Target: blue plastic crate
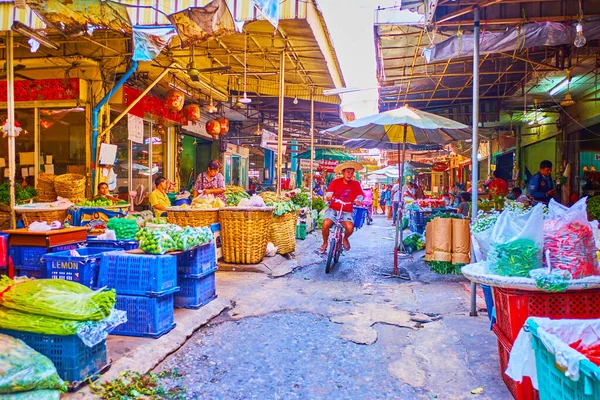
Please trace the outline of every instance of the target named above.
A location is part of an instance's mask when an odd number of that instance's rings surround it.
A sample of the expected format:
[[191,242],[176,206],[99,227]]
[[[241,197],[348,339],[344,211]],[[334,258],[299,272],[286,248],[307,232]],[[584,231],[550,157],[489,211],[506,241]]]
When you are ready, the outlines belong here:
[[156,297],[121,295],[117,295],[116,309],[126,311],[127,315],[127,322],[118,326],[113,330],[112,334],[116,335],[146,337],[157,338],[165,334],[175,327],[174,318],[174,291],[179,288],[169,291],[171,293]]
[[17,246],[13,246],[9,248],[9,255],[12,259],[15,267],[25,266],[29,267],[40,266],[45,266],[45,262],[41,258],[48,253],[53,253],[85,247],[86,243],[84,242],[77,242],[79,243],[74,243],[51,247],[39,247]]
[[46,266],[38,267],[23,267],[15,268],[15,276],[26,276],[30,278],[41,279],[48,279],[48,274]]
[[110,248],[85,248],[76,249],[80,256],[71,256],[70,251],[66,251],[55,253],[47,253],[43,258],[46,263],[47,275],[48,279],[60,279],[74,281],[91,288],[96,286],[98,270],[103,254],[116,251]]
[[192,275],[203,274],[214,269],[216,266],[215,249],[214,242],[211,242],[191,250],[182,252],[177,255],[177,275],[186,274],[194,274]]
[[354,206],[354,213],[353,211],[354,219],[354,227],[355,229],[359,229],[363,226],[366,216],[367,212],[367,208],[363,207]]
[[50,359],[53,363],[57,370],[58,374],[63,380],[71,382],[81,382],[92,377],[106,366],[107,362],[106,340],[92,347],[86,346],[77,335],[61,336],[0,329],[0,333],[5,334],[20,339],[32,348]]
[[420,233],[418,234],[423,234],[425,231],[426,225],[424,224],[415,224],[412,220],[410,221],[409,222],[409,229],[413,232]]
[[98,287],[106,287],[115,289],[119,295],[126,295],[159,296],[177,286],[177,257],[173,255],[163,255],[133,254],[120,251],[107,254],[102,258],[98,276]]
[[174,303],[176,308],[191,308],[196,309],[201,307],[216,298],[216,290],[215,273],[216,269],[214,269],[203,275],[184,275],[178,277],[178,284],[180,287],[180,291],[176,293]]
[[527,319],[526,326],[532,336],[532,346],[534,350],[540,399],[549,400],[596,400],[600,398],[600,367],[594,364],[587,359],[579,360],[579,369],[580,375],[579,380],[575,381],[565,376],[565,372],[557,366],[555,355],[548,351],[546,347],[538,335],[538,324],[531,319]]
[[139,244],[135,239],[127,240],[104,240],[92,239],[88,238],[87,243],[87,247],[94,247],[111,248],[121,250],[131,250],[139,248]]
[[427,221],[426,220],[426,219],[431,217],[434,213],[431,211],[425,211],[411,210],[409,219],[414,225],[415,226],[425,226]]

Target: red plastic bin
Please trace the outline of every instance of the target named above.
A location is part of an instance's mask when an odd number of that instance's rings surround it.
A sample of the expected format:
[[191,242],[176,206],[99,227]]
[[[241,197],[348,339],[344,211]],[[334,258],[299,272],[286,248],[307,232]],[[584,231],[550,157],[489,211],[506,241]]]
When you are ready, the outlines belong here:
[[494,324],[492,329],[498,340],[498,348],[501,376],[508,389],[516,400],[539,400],[539,392],[533,388],[531,381],[529,377],[524,377],[523,382],[517,382],[513,380],[505,374],[508,364],[511,348],[512,350],[512,344],[498,328],[496,324]]
[[600,289],[576,290],[557,293],[508,289],[497,287],[493,287],[494,302],[496,314],[496,327],[501,331],[511,344],[515,341],[518,334],[529,316],[540,317],[547,317],[553,319],[593,319],[600,318]]

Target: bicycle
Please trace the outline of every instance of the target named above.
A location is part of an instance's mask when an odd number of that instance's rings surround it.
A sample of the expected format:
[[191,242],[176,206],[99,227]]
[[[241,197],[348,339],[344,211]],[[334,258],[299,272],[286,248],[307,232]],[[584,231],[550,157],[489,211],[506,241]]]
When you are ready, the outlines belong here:
[[330,271],[330,268],[338,262],[341,255],[343,251],[343,240],[345,229],[340,222],[343,210],[343,205],[353,204],[351,203],[344,202],[337,199],[333,199],[332,201],[336,201],[342,206],[338,212],[335,220],[333,220],[333,232],[330,236],[329,241],[327,258],[325,272],[327,275]]

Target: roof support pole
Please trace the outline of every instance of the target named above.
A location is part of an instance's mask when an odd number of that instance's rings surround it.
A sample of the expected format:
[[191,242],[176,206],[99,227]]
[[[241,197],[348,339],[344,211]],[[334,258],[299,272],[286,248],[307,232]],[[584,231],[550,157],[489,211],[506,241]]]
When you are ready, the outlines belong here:
[[[472,194],[472,212],[471,219],[473,223],[477,216],[478,186],[478,172],[479,167],[478,162],[479,136],[478,138],[479,116],[479,55],[480,33],[480,9],[475,6],[473,10],[474,16],[474,35],[473,68],[473,103],[472,108],[473,112],[472,121],[472,154],[471,158],[472,176],[471,182]],[[476,283],[471,281],[471,293],[470,316],[477,316],[476,297]],[[472,262],[474,257],[474,252],[472,249]]]
[[283,144],[284,116],[285,82],[285,59],[286,55],[284,49],[281,54],[280,65],[279,105],[278,124],[277,153],[276,175],[277,179],[276,186],[278,195],[281,195],[281,178],[283,158]]
[[15,185],[16,155],[15,144],[15,114],[14,83],[14,59],[13,36],[12,30],[6,31],[6,63],[7,85],[7,116],[8,130],[7,134],[8,138],[9,178],[10,186],[9,190],[10,200],[10,207],[11,227],[16,229],[16,217],[14,208],[16,204]]
[[309,165],[310,171],[310,178],[309,189],[310,191],[309,196],[312,205],[313,195],[313,185],[314,151],[315,144],[314,143],[314,99],[313,88],[311,88],[310,93],[310,167]]

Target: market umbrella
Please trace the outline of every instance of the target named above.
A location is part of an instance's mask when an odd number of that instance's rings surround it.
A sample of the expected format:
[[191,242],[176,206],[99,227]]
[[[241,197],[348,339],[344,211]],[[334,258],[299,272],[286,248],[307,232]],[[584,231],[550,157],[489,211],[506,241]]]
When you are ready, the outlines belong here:
[[[398,176],[404,177],[405,152],[408,145],[441,145],[457,140],[466,140],[471,138],[471,129],[465,125],[437,115],[415,109],[407,106],[374,115],[362,118],[325,130],[326,133],[333,134],[348,139],[353,139],[351,145],[360,147],[363,140],[363,145],[372,148],[380,148],[391,149],[394,144],[398,152]],[[402,238],[401,217],[401,211],[399,210],[396,221],[396,232],[394,254],[394,267],[393,276],[398,276],[398,257],[399,241],[402,247]],[[400,184],[400,189],[404,182],[402,177]],[[401,191],[400,203],[403,200]]]
[[[355,161],[356,157],[342,151],[333,149],[316,149],[315,152],[315,156],[314,160],[321,160],[344,161]],[[297,154],[297,159],[310,159],[311,155],[310,150]]]

